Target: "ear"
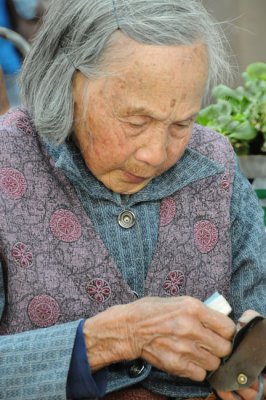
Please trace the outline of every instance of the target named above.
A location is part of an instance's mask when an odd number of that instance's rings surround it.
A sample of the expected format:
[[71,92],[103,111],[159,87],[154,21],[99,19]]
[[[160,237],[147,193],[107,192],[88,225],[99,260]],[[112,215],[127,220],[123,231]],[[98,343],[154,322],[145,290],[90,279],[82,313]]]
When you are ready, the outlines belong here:
[[75,119],[81,120],[84,119],[85,115],[87,111],[88,101],[88,96],[89,90],[88,92],[89,81],[87,77],[79,71],[75,71],[73,78],[72,89],[73,96],[74,112]]
[[84,82],[86,78],[84,76],[80,71],[76,71],[74,74],[73,81],[73,93],[74,105],[76,106],[79,102],[82,96],[84,86],[85,82]]

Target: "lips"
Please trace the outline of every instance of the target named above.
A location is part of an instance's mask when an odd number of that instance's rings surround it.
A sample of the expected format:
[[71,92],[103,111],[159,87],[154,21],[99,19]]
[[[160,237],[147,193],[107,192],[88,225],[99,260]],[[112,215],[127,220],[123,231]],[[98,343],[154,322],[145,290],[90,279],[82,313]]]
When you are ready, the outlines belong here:
[[128,172],[124,172],[124,174],[127,180],[128,181],[132,183],[140,183],[152,178],[148,177],[145,177],[137,176]]

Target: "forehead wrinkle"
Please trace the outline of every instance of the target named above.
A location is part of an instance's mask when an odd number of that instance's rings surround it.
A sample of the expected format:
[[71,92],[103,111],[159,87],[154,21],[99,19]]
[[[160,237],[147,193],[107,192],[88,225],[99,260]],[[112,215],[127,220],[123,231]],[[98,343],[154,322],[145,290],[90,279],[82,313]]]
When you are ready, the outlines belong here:
[[[117,116],[142,115],[150,116],[155,119],[165,121],[171,120],[184,121],[192,116],[199,111],[198,106],[199,101],[194,101],[189,94],[186,87],[186,83],[194,88],[198,81],[192,82],[187,82],[188,79],[179,79],[180,73],[174,76],[174,81],[168,79],[173,74],[171,69],[170,74],[166,73],[164,66],[162,66],[163,70],[161,85],[158,85],[158,79],[157,62],[152,68],[149,62],[147,71],[145,70],[146,62],[143,67],[139,59],[135,60],[135,56],[133,53],[131,63],[126,64],[126,68],[120,72],[119,76],[113,77],[109,77],[107,87],[107,93],[108,101],[113,111],[113,114]],[[174,59],[179,58],[183,55],[185,59],[179,64],[182,73],[188,60],[192,60],[194,52],[191,55],[192,48],[182,48],[182,54],[177,53],[180,49],[178,47]],[[199,94],[199,89],[196,94],[196,99],[198,100]],[[149,90],[152,88],[152,96]]]
[[[169,123],[186,121],[193,118],[200,110],[194,106],[191,110],[185,108],[186,100],[181,101],[181,96],[178,102],[178,94],[175,98],[171,97],[170,99],[164,101],[163,105],[157,102],[156,100],[158,96],[154,96],[152,99],[148,98],[149,102],[145,98],[135,97],[134,88],[132,92],[127,90],[127,82],[122,78],[115,79],[116,81],[114,86],[117,90],[109,92],[108,88],[110,88],[109,84],[110,80],[107,78],[104,85],[104,96],[108,101],[112,114],[116,117],[140,116],[146,116],[165,123]],[[167,106],[169,110],[165,110]],[[120,86],[122,82],[123,87]],[[173,107],[173,103],[175,103]]]
[[179,95],[173,96],[167,99],[162,103],[161,100],[161,96],[154,96],[152,99],[148,97],[148,102],[145,98],[145,92],[140,98],[139,96],[135,97],[135,88],[133,87],[132,91],[128,89],[127,83],[123,78],[119,78],[116,84],[117,91],[116,89],[110,96],[112,111],[115,116],[120,117],[125,117],[137,115],[150,117],[156,120],[168,123],[173,121],[176,122],[189,120],[197,114],[199,111],[193,104],[193,109],[186,109],[186,99],[182,99],[182,90]]
[[159,104],[155,101],[154,104],[150,104],[150,101],[142,99],[138,96],[134,99],[134,93],[130,93],[126,90],[122,90],[122,94],[118,88],[118,93],[116,92],[111,95],[111,100],[113,112],[116,116],[123,117],[136,115],[141,116],[147,116],[155,119],[161,121],[167,120],[174,111],[173,107],[168,109],[170,110],[166,110],[166,104],[169,102],[164,102],[163,106]]
[[120,117],[135,116],[147,116],[155,119],[159,121],[166,122],[172,121],[179,122],[185,121],[193,118],[197,115],[199,110],[196,110],[177,117],[177,113],[175,109],[171,108],[168,112],[163,113],[160,115],[156,112],[146,105],[140,106],[128,105],[128,107],[126,106],[124,102],[123,103],[123,107],[119,110],[115,109],[115,114]]

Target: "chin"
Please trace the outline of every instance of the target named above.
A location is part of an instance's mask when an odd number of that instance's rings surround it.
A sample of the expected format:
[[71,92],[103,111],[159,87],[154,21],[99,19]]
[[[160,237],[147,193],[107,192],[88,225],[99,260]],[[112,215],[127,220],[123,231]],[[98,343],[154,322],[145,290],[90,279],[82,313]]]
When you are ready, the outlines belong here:
[[144,181],[140,183],[132,183],[126,182],[122,180],[112,180],[104,179],[99,181],[108,189],[115,193],[117,193],[123,195],[129,195],[134,194],[138,192],[148,185],[151,180],[151,179]]
[[131,187],[127,185],[121,185],[119,188],[118,186],[114,187],[110,187],[107,189],[109,189],[116,193],[123,195],[131,195],[136,193],[142,190],[149,182],[146,183],[138,186]]

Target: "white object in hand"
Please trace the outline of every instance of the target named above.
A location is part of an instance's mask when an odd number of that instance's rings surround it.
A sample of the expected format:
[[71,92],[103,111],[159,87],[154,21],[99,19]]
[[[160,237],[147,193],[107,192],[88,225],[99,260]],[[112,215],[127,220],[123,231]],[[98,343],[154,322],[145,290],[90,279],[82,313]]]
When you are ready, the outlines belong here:
[[231,313],[232,309],[230,305],[227,301],[222,295],[217,292],[216,292],[212,295],[207,299],[206,299],[204,303],[209,307],[226,315],[228,315]]

